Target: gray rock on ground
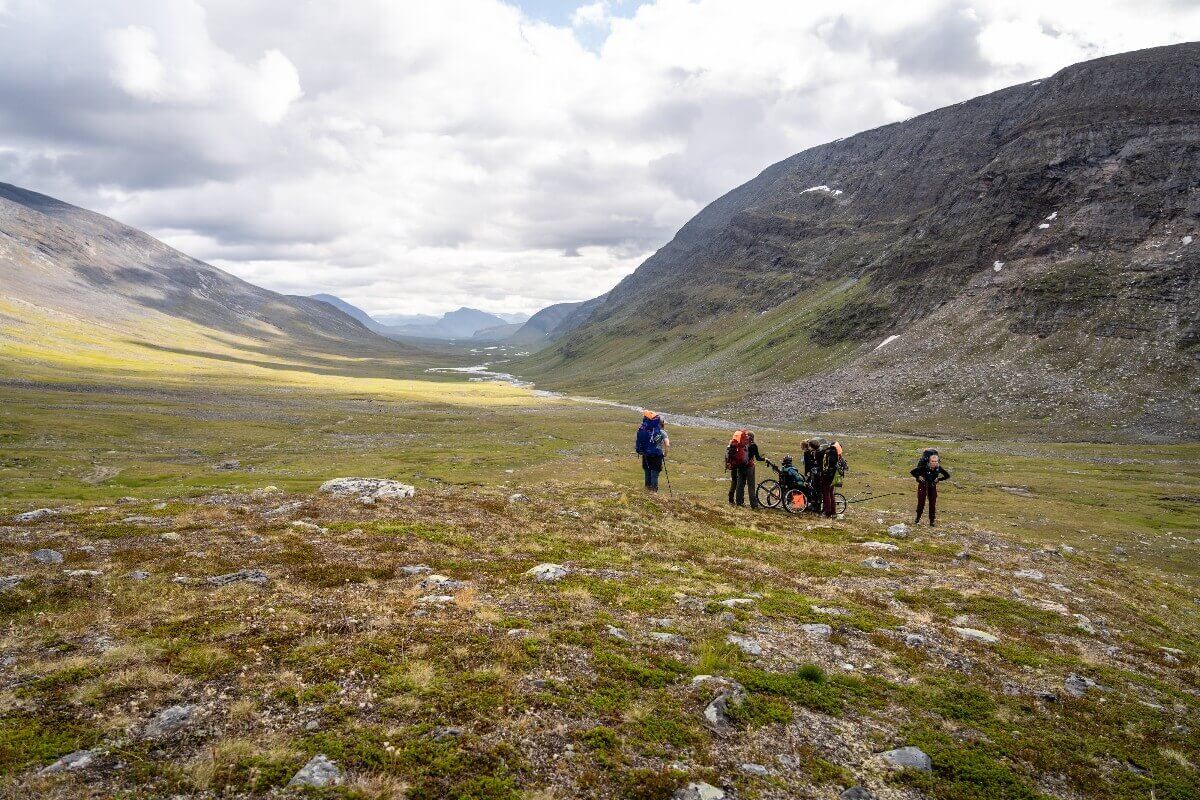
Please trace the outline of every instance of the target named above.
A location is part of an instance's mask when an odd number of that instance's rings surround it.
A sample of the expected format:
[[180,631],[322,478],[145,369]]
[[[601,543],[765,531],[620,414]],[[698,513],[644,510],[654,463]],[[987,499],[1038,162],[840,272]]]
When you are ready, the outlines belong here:
[[319,492],[336,496],[355,496],[359,497],[368,496],[377,499],[405,499],[413,497],[415,493],[415,487],[392,480],[386,479],[350,477],[332,479],[322,484],[319,488]]
[[460,590],[466,586],[465,582],[447,577],[439,574],[431,574],[419,581],[418,586],[423,589],[430,590],[439,590],[444,592]]
[[875,569],[886,570],[890,569],[891,564],[880,556],[871,556],[859,563],[863,566]]
[[832,633],[832,629],[830,625],[822,623],[806,623],[801,625],[801,629],[811,637],[818,638],[828,638]]
[[542,563],[528,570],[525,575],[533,578],[539,582],[556,582],[566,577],[570,574],[569,569],[562,565],[551,563]]
[[726,793],[722,790],[705,782],[692,782],[676,791],[673,795],[673,800],[722,800],[726,797]]
[[25,578],[25,576],[19,575],[12,575],[10,576],[0,577],[0,591],[7,591],[12,589],[19,585]]
[[17,523],[34,522],[56,515],[59,511],[49,508],[42,508],[18,514],[13,518]]
[[757,641],[749,637],[731,634],[727,638],[727,642],[735,646],[745,654],[752,656],[761,656],[763,652],[761,644]]
[[679,634],[667,632],[653,632],[648,635],[651,639],[659,643],[675,647],[681,647],[687,645],[687,640]]
[[42,769],[36,774],[40,776],[85,769],[91,765],[104,752],[98,748],[90,750],[78,750],[62,757],[53,763]]
[[868,790],[861,786],[855,786],[845,790],[839,794],[839,800],[876,800],[875,796]]
[[734,724],[729,712],[743,703],[747,696],[746,690],[737,682],[723,679],[719,679],[723,689],[705,706],[703,714],[705,722],[712,730],[720,734],[729,734],[734,728]]
[[59,564],[63,563],[64,557],[62,553],[56,550],[50,549],[40,549],[32,552],[31,556],[36,562],[47,564]]
[[888,535],[897,538],[906,538],[909,530],[908,526],[904,523],[898,523],[887,528]]
[[916,746],[906,746],[881,753],[880,757],[889,765],[903,769],[914,769],[919,771],[932,772],[932,763],[930,757]]
[[135,581],[142,581],[148,579],[151,575],[147,572],[142,570],[136,570],[128,573],[128,578]]
[[1101,688],[1096,682],[1089,678],[1071,672],[1064,681],[1064,687],[1067,693],[1073,697],[1080,698],[1087,694],[1088,691]]
[[751,762],[739,764],[739,769],[746,774],[762,777],[766,777],[770,775],[768,768],[763,765]]
[[958,635],[966,640],[989,644],[993,644],[999,641],[998,637],[990,633],[976,629],[964,627],[953,627],[952,630]]
[[141,734],[142,739],[162,739],[175,734],[194,723],[198,715],[198,706],[190,704],[179,704],[164,709],[145,725]]
[[288,787],[298,787],[309,786],[317,788],[339,785],[343,779],[343,774],[336,764],[323,754],[318,754],[308,761],[293,777],[288,783]]
[[210,585],[219,586],[224,586],[241,582],[247,582],[261,585],[266,583],[270,580],[266,573],[258,569],[244,569],[236,572],[220,575],[207,577],[207,581]]

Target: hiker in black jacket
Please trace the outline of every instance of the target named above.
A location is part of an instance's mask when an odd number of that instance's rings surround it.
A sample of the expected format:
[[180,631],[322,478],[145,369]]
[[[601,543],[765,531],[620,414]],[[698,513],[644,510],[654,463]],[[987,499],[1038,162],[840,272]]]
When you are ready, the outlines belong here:
[[760,508],[756,491],[757,484],[755,476],[755,468],[756,462],[764,461],[765,457],[761,453],[755,439],[754,432],[747,432],[748,444],[747,450],[748,460],[746,467],[747,473],[746,478],[746,482],[750,497],[752,510]]
[[929,506],[929,523],[931,527],[935,526],[937,490],[937,483],[950,478],[950,473],[940,465],[940,460],[938,454],[931,454],[924,466],[919,465],[909,472],[917,481],[917,509],[914,524],[919,524],[927,499]]

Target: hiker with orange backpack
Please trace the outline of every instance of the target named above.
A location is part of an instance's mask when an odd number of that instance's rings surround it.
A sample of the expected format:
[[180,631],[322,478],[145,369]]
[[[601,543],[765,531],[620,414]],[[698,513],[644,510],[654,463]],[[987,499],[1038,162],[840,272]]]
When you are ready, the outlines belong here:
[[725,466],[730,472],[730,485],[727,502],[741,506],[745,505],[745,495],[749,493],[752,508],[758,508],[758,503],[754,490],[754,459],[756,455],[763,460],[753,440],[753,434],[743,429],[734,432],[726,451]]

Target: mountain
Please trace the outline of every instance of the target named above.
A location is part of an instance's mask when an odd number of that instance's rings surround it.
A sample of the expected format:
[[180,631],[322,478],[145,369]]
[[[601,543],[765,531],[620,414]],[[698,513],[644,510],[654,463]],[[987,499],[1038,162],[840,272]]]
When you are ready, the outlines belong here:
[[357,320],[369,329],[379,332],[387,326],[378,322],[365,311],[338,297],[328,294],[320,293],[309,296],[312,298],[329,304]]
[[585,324],[524,363],[525,372],[543,383],[644,403],[813,425],[958,432],[1017,431],[1052,437],[1194,438],[1199,427],[1200,250],[1200,44],[1191,43],[1124,54],[1074,65],[1054,75],[810,149],[776,164],[706,207],[610,293]]
[[500,325],[482,329],[475,332],[471,338],[475,340],[490,342],[506,342],[522,327],[522,323],[505,323]]
[[593,311],[603,303],[604,295],[587,301],[554,304],[537,312],[508,339],[511,343],[523,346],[543,347],[560,338],[584,323]]
[[477,331],[498,328],[509,324],[499,316],[471,308],[462,307],[454,311],[448,312],[434,323],[389,326],[389,335],[433,339],[471,339]]
[[524,313],[497,313],[496,316],[497,316],[507,323],[521,325],[530,319],[531,315]]
[[413,315],[409,314],[377,314],[372,316],[378,323],[389,327],[393,327],[409,325],[431,325],[437,323],[440,317],[432,315],[417,314]]
[[255,353],[254,359],[238,358],[247,362],[266,356],[290,358],[300,353],[343,354],[349,347],[359,353],[397,354],[404,349],[378,336],[344,312],[312,298],[286,296],[258,287],[180,252],[142,232],[101,215],[13,185],[0,183],[0,340],[5,341],[4,356],[26,358],[32,363],[63,357],[68,349],[77,359],[139,365],[157,352],[198,358],[219,356],[227,363],[233,363],[232,351]]

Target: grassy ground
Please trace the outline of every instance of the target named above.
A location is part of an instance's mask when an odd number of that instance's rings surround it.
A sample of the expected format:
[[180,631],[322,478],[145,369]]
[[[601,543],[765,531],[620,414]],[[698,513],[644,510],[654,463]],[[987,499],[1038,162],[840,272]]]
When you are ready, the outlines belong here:
[[[1192,798],[1200,786],[1200,523],[1200,448],[945,443],[953,480],[941,493],[942,526],[891,540],[885,527],[911,517],[909,465],[923,440],[847,437],[849,497],[903,493],[858,503],[839,521],[728,508],[723,500],[722,430],[672,428],[671,494],[642,494],[629,412],[538,398],[512,387],[432,378],[420,364],[293,361],[213,366],[197,381],[185,373],[49,367],[36,383],[7,378],[0,389],[0,573],[24,578],[0,594],[0,792],[12,797],[270,796],[317,752],[337,761],[348,779],[327,796],[438,798],[666,797],[690,780],[705,780],[740,798],[829,797],[860,783],[882,798]],[[390,476],[418,486],[416,498],[368,506],[315,493],[322,480],[341,475]],[[696,675],[733,678],[747,691],[727,731],[711,731],[702,714],[719,689]],[[196,705],[195,720],[174,736],[150,741],[138,735],[156,713],[178,702]],[[933,772],[888,771],[876,754],[900,745],[917,745],[932,757]],[[465,583],[440,605],[402,567],[419,563]],[[42,778],[35,772],[66,753],[93,746],[104,751],[86,770]],[[798,451],[800,433],[763,431],[758,438],[770,457]],[[523,574],[540,561],[566,565],[571,573],[559,583],[537,584]],[[206,576],[260,568],[269,581],[212,587]],[[1070,672],[1101,685],[1075,698],[1063,690]],[[12,523],[13,515],[44,505],[60,512],[33,523]],[[978,628],[999,637],[995,645],[967,642],[953,628]],[[39,547],[62,551],[64,564],[40,564],[29,557]],[[763,654],[749,656],[727,640],[731,634],[755,640]],[[892,563],[886,572],[861,565],[872,554]],[[828,623],[829,635],[808,633],[806,623]],[[889,542],[895,552],[863,547],[868,541]],[[740,768],[761,763],[765,777]]]

